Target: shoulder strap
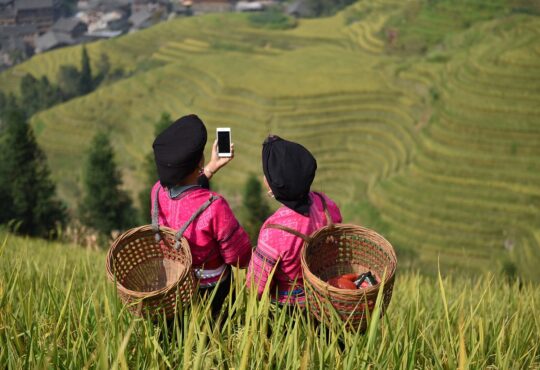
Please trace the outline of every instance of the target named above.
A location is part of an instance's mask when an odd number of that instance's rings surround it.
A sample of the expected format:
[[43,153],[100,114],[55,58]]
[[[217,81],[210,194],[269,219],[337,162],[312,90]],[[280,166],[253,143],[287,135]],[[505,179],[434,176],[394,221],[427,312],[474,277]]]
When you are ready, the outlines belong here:
[[281,230],[289,233],[301,238],[306,242],[308,242],[312,239],[310,237],[295,230],[291,228],[284,226],[276,224],[267,224],[264,228],[269,228]]
[[152,212],[152,230],[153,230],[155,234],[155,238],[156,242],[160,242],[161,240],[161,236],[159,233],[159,192],[161,188],[161,185],[158,185],[155,191],[154,202]]
[[211,195],[211,196],[206,202],[202,204],[196,212],[192,214],[192,216],[184,224],[178,231],[175,236],[176,241],[175,248],[179,250],[180,244],[180,240],[183,236],[184,233],[192,222],[208,208],[215,200],[219,199],[219,197],[214,195]]
[[[303,239],[304,241],[308,242],[312,239],[310,237],[295,230],[291,228],[282,225],[274,224],[267,224],[264,228],[269,228],[281,230],[287,232]],[[319,193],[314,192],[321,200],[326,217],[327,221],[327,226],[332,227],[334,226],[331,216],[327,207],[326,201],[323,195]]]
[[321,194],[317,192],[314,192],[314,195],[315,194],[321,199],[325,215],[326,215],[327,222],[327,226],[332,227],[334,226],[334,224],[326,203],[325,197]]

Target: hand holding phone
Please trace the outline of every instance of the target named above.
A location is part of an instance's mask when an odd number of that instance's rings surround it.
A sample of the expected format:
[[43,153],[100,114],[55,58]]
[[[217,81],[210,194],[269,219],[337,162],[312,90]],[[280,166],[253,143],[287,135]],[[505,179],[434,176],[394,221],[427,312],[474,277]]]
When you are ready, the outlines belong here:
[[216,129],[218,144],[218,157],[232,157],[232,150],[231,146],[232,142],[231,137],[231,128],[218,128]]
[[[225,132],[222,128],[218,128],[217,133],[217,138],[214,142],[212,148],[212,152],[211,159],[205,167],[204,172],[208,179],[209,179],[219,170],[224,166],[228,164],[234,157],[234,145],[231,141],[230,128],[225,128]],[[222,136],[221,148],[219,143],[220,133],[219,135],[220,130],[226,133],[226,136]]]

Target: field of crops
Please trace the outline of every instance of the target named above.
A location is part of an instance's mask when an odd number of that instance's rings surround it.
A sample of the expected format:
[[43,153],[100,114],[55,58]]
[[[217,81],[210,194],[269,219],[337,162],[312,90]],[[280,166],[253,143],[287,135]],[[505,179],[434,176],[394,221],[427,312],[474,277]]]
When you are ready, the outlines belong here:
[[162,334],[166,326],[131,317],[117,300],[114,287],[105,277],[105,253],[73,246],[37,241],[0,234],[0,363],[7,368],[57,368],[76,369],[91,368],[116,369],[169,368],[199,369],[220,368],[253,369],[305,369],[422,368],[455,369],[459,368],[538,369],[540,365],[540,286],[531,284],[508,284],[505,280],[489,275],[483,275],[474,281],[459,277],[439,279],[422,277],[412,273],[398,273],[392,301],[383,320],[373,320],[365,334],[344,331],[335,321],[315,326],[311,316],[296,312],[291,316],[270,304],[267,299],[259,302],[243,288],[244,274],[237,274],[236,301],[228,303],[221,327],[210,319],[205,301],[198,301],[185,311],[170,336]]
[[[91,137],[96,130],[110,130],[127,187],[134,194],[141,188],[143,158],[151,149],[153,125],[163,110],[175,116],[195,112],[203,118],[211,132],[217,126],[231,126],[238,156],[216,179],[219,189],[234,201],[250,171],[262,176],[259,162],[260,144],[269,132],[303,143],[316,155],[319,165],[315,186],[337,200],[347,221],[379,229],[396,247],[403,264],[436,275],[439,256],[442,272],[500,271],[504,263],[513,263],[521,277],[540,281],[540,123],[540,16],[513,12],[507,0],[433,1],[362,0],[333,17],[299,21],[298,27],[288,30],[269,30],[252,27],[246,16],[238,14],[214,15],[173,20],[117,39],[87,45],[94,62],[105,52],[114,66],[123,68],[130,76],[89,94],[35,115],[32,120],[40,144],[45,149],[62,197],[74,206],[80,190],[80,165]],[[27,72],[55,79],[60,64],[80,62],[79,46],[46,53],[0,75],[0,87],[15,92],[20,76]]]

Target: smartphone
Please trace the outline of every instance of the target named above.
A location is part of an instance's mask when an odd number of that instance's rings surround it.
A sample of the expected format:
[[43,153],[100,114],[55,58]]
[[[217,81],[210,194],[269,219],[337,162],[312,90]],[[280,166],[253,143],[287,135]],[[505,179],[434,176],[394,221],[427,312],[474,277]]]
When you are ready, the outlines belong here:
[[218,157],[232,157],[231,146],[232,141],[231,139],[231,128],[216,128],[218,143]]

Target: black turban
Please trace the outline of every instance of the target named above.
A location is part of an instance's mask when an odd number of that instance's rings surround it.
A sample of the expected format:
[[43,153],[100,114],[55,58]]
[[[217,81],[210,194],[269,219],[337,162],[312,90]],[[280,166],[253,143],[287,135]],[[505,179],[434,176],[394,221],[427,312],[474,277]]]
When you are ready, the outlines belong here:
[[300,144],[285,140],[277,136],[269,136],[263,144],[262,155],[262,159],[263,171],[276,200],[277,200],[292,210],[305,216],[309,215],[309,209],[310,205],[309,194],[310,188],[315,176],[317,165],[316,161],[312,154],[304,147]]
[[157,136],[153,144],[154,156],[161,185],[165,187],[171,187],[176,185],[196,169],[203,155],[204,148],[207,141],[207,131],[203,122],[195,115],[189,115],[180,118]]

